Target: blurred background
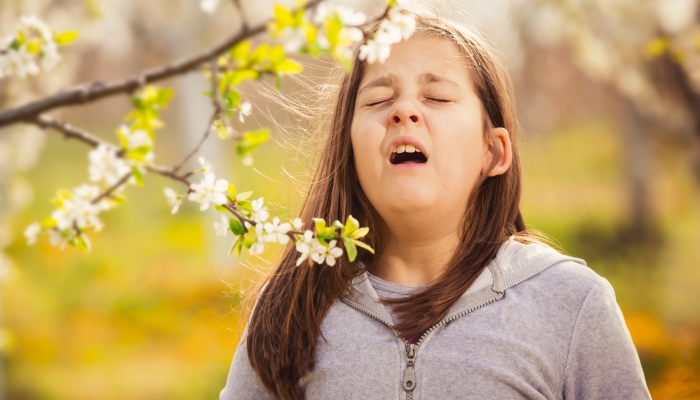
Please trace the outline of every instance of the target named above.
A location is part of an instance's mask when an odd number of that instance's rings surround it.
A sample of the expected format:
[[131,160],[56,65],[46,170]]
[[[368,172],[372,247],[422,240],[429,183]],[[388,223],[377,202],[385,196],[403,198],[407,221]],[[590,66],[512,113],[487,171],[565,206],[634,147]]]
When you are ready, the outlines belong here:
[[[700,1],[694,0],[491,0],[430,3],[444,14],[481,30],[497,46],[514,82],[522,129],[517,143],[524,163],[524,193],[522,211],[527,225],[553,236],[569,254],[586,259],[588,265],[611,282],[640,356],[652,396],[657,399],[700,399]],[[187,189],[159,175],[147,175],[144,187],[129,186],[125,205],[101,214],[106,228],[91,237],[93,251],[87,255],[70,246],[61,251],[42,237],[35,246],[28,246],[22,233],[27,225],[50,214],[55,191],[87,182],[88,146],[27,125],[0,128],[0,399],[218,399],[245,320],[241,321],[241,300],[280,255],[274,245],[260,257],[226,258],[230,238],[215,237],[216,212],[202,212],[188,201],[172,216],[162,188]],[[203,13],[198,0],[1,0],[0,5],[0,35],[11,34],[20,15],[36,14],[56,31],[78,30],[81,37],[62,51],[62,61],[55,69],[34,78],[0,78],[0,109],[19,105],[77,83],[120,79],[206,49],[240,29],[240,16],[233,1],[222,0],[214,14]],[[313,139],[304,131],[305,121],[262,94],[275,85],[268,82],[242,84],[243,99],[254,103],[253,113],[239,129],[271,128],[273,138],[254,153],[255,164],[244,167],[233,143],[210,137],[200,152],[215,163],[217,175],[265,199],[275,216],[295,217],[313,160]],[[162,117],[167,127],[157,132],[156,163],[173,166],[197,143],[207,125],[212,105],[201,93],[208,88],[203,74],[195,72],[158,84],[177,91]],[[56,110],[52,114],[115,144],[115,132],[132,106],[123,95],[87,105]],[[313,86],[324,83],[331,61],[294,57],[307,68],[302,78],[284,78],[280,93],[302,103],[313,102]],[[252,26],[270,19],[275,0],[239,1]],[[358,10],[376,9],[382,2],[358,1],[344,3]]]

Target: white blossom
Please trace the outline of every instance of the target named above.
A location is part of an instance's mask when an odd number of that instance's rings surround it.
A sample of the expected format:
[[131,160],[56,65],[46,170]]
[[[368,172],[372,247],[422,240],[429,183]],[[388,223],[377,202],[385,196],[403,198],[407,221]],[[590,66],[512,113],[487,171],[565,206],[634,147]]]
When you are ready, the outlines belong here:
[[252,104],[250,102],[246,101],[240,105],[239,118],[240,122],[244,122],[244,116],[248,116],[251,115],[252,108]]
[[127,148],[131,150],[143,146],[152,146],[153,142],[148,132],[142,129],[138,129],[133,131],[126,125],[122,125],[120,129],[127,141]]
[[265,243],[265,238],[263,232],[263,224],[259,223],[255,225],[255,230],[257,237],[256,243],[253,243],[249,249],[250,255],[260,254],[264,251]]
[[390,46],[403,40],[407,39],[415,32],[416,22],[414,17],[410,14],[404,13],[402,6],[394,6],[389,11],[388,18],[381,21],[377,31],[372,38],[360,47],[359,60],[365,60],[370,64],[377,60],[382,63],[387,59],[390,53]]
[[317,245],[320,245],[313,235],[313,231],[309,230],[305,230],[304,234],[302,239],[297,239],[295,242],[295,247],[297,251],[301,253],[300,257],[297,259],[296,264],[298,267],[305,260],[309,257],[313,250],[314,252]]
[[342,24],[346,26],[356,26],[364,24],[366,21],[366,15],[361,12],[356,12],[352,9],[346,6],[340,5],[333,5],[325,1],[318,4],[313,12],[314,13],[312,21],[314,24],[318,25],[322,23],[330,16],[335,13],[341,21]]
[[337,14],[341,21],[344,26],[358,26],[364,24],[366,21],[366,15],[362,12],[357,12],[350,8],[346,6],[340,5],[336,5],[334,8],[335,13]]
[[410,14],[404,13],[402,7],[394,7],[389,10],[388,15],[389,19],[393,24],[400,32],[402,39],[406,40],[414,33],[416,26],[416,22],[414,17]]
[[385,43],[370,39],[364,44],[360,46],[359,59],[361,60],[365,60],[370,64],[377,60],[382,63],[387,59],[390,53],[390,44]]
[[68,243],[68,241],[66,237],[66,233],[53,229],[49,231],[49,238],[50,244],[54,246],[58,246],[62,251]]
[[277,38],[281,43],[286,53],[293,53],[299,51],[307,42],[307,35],[305,31],[302,27],[288,27],[283,28],[278,34]]
[[100,193],[100,188],[94,185],[84,184],[74,188],[70,199],[63,199],[61,206],[53,212],[51,216],[55,221],[59,230],[71,229],[74,225],[81,229],[92,228],[96,231],[102,230],[103,225],[97,215],[102,211],[111,208],[110,202],[104,199],[95,204],[91,203]]
[[199,158],[198,156],[198,161],[202,166],[203,167],[199,170],[205,173],[213,172],[214,167],[209,160],[202,156],[200,156]]
[[302,220],[298,217],[294,219],[292,224],[295,230],[298,230],[302,228],[303,224]]
[[234,133],[232,128],[228,124],[223,122],[219,118],[212,123],[209,134],[215,134],[222,140],[227,140],[232,138]]
[[163,189],[168,203],[171,208],[171,214],[175,214],[179,209],[179,208],[182,203],[182,196],[177,194],[172,188],[167,187]]
[[36,241],[38,235],[41,231],[41,226],[39,223],[35,222],[30,225],[25,229],[24,234],[27,238],[27,244],[29,245],[33,245]]
[[221,205],[227,203],[227,198],[224,193],[228,188],[228,181],[224,179],[217,179],[213,173],[206,173],[203,179],[198,183],[192,183],[190,186],[191,191],[188,196],[189,200],[201,203],[200,210],[203,211],[208,209],[211,202]]
[[246,153],[242,160],[243,165],[246,166],[252,166],[254,162],[254,160],[251,154],[250,153]]
[[109,186],[113,185],[121,179],[122,177],[131,172],[131,166],[122,158],[117,156],[118,149],[112,146],[104,144],[101,144],[89,152],[88,157],[90,162],[89,169],[89,179],[94,182],[103,181]]
[[212,14],[217,8],[220,0],[201,0],[200,3],[200,7],[203,11]]
[[269,215],[267,207],[263,205],[263,197],[261,197],[252,201],[252,205],[253,211],[251,218],[254,221],[259,224],[266,221],[268,219]]
[[321,264],[325,261],[326,264],[330,266],[334,266],[336,262],[335,259],[343,255],[343,251],[341,248],[335,247],[337,240],[331,240],[328,245],[328,247],[321,245],[317,250],[317,251],[311,254],[311,259],[320,264]]
[[287,244],[289,240],[289,236],[287,234],[291,229],[291,223],[284,223],[280,224],[280,220],[278,217],[274,217],[272,223],[268,222],[264,223],[264,230],[268,233],[265,237],[266,241],[271,242],[277,242],[281,244]]
[[[21,78],[31,75],[37,74],[42,70],[47,71],[53,68],[60,59],[52,32],[44,22],[35,16],[22,16],[17,26],[16,32],[21,32],[24,38],[21,44],[12,46],[16,39],[12,36],[0,38],[0,49],[5,51],[0,55],[0,78],[11,75],[16,75]],[[38,42],[39,48],[29,49],[28,44],[36,46]]]
[[219,236],[226,236],[230,230],[228,217],[227,219],[225,215],[220,215],[220,221],[214,223],[214,227],[216,231],[216,235]]

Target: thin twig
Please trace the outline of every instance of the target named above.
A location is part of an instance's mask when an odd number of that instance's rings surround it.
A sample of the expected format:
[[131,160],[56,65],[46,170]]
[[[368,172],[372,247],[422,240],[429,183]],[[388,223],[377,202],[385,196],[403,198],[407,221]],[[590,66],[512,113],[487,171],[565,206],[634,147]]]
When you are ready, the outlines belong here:
[[209,118],[207,126],[203,135],[196,147],[179,163],[171,170],[175,173],[196,153],[198,152],[201,146],[207,138],[211,129],[211,127],[218,115],[218,110],[215,110],[210,118]]
[[243,8],[240,2],[240,0],[233,0],[234,5],[236,6],[241,16],[241,21],[243,29],[249,29],[248,21]]
[[113,192],[120,187],[132,176],[132,171],[126,174],[115,183],[99,195],[90,201],[92,204],[96,204],[105,197],[110,196],[112,192]]
[[[251,28],[244,25],[241,31],[230,37],[219,44],[203,52],[158,68],[151,69],[132,77],[115,82],[107,83],[100,81],[76,86],[44,98],[15,108],[11,108],[0,112],[0,127],[14,123],[29,120],[44,112],[60,107],[87,103],[118,94],[130,93],[143,85],[190,72],[206,62],[219,56],[235,45],[265,31],[267,23]],[[306,9],[318,4],[320,0],[313,0],[302,7]]]

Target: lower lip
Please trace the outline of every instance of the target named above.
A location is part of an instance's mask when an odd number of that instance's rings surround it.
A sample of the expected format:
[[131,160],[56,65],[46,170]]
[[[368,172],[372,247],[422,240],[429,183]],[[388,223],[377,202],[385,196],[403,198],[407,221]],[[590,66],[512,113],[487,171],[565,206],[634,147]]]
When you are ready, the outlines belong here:
[[423,163],[411,162],[407,162],[399,164],[393,164],[390,162],[388,162],[389,166],[393,168],[405,170],[410,170],[417,169],[423,167],[427,164],[427,161]]

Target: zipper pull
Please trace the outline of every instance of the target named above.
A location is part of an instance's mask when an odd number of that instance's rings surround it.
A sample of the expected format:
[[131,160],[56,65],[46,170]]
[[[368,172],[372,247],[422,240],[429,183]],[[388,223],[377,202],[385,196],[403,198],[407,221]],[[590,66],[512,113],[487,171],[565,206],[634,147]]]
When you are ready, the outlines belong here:
[[407,365],[406,369],[404,373],[404,379],[403,386],[406,391],[411,391],[415,388],[416,382],[414,367],[415,351],[415,344],[408,344],[406,349],[407,351]]

